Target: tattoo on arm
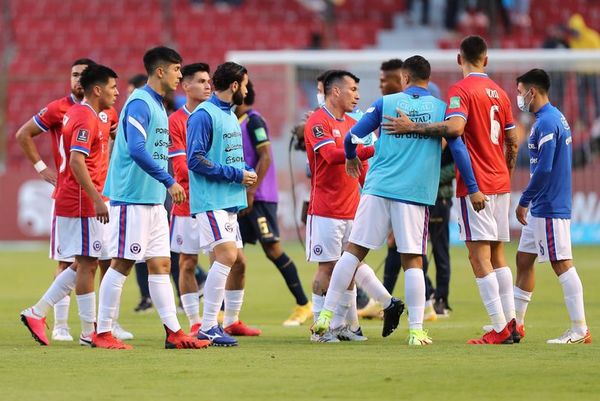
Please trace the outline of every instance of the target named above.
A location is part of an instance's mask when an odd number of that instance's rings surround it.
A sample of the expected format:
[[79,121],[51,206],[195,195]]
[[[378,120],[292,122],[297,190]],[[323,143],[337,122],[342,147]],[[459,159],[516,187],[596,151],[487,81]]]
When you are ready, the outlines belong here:
[[423,123],[417,123],[413,126],[415,126],[415,133],[422,134],[427,136],[436,137],[443,137],[448,135],[448,129],[446,125],[439,125],[435,124],[435,125]]
[[516,135],[514,129],[507,132],[505,136],[505,158],[508,170],[511,175],[516,165],[518,147]]

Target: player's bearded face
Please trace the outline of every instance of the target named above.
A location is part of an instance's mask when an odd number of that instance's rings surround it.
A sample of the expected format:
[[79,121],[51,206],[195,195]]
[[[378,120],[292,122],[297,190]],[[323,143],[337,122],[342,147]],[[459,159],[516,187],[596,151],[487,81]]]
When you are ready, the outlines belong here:
[[243,104],[244,99],[247,93],[247,89],[246,86],[248,82],[248,77],[249,76],[245,75],[243,81],[238,85],[238,89],[237,90],[233,92],[232,98],[232,102],[233,104],[238,106]]
[[72,67],[70,80],[71,86],[71,91],[74,96],[80,99],[84,97],[84,92],[83,88],[80,84],[80,80],[82,72],[87,68],[87,65],[76,65]]

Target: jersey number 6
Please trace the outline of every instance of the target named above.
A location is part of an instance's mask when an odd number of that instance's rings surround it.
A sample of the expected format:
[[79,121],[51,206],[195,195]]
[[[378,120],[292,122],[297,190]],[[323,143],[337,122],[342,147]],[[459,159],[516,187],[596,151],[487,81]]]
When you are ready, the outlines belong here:
[[495,105],[493,105],[490,109],[490,134],[491,142],[494,144],[498,145],[499,143],[499,137],[501,128],[500,123],[493,117],[495,117],[495,113],[499,112],[499,106]]

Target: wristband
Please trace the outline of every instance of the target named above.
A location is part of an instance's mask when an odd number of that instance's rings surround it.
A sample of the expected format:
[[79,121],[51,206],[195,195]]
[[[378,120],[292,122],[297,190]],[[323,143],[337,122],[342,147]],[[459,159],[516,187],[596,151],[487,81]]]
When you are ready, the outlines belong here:
[[40,173],[47,168],[46,164],[41,160],[40,160],[34,164],[34,167],[37,172]]

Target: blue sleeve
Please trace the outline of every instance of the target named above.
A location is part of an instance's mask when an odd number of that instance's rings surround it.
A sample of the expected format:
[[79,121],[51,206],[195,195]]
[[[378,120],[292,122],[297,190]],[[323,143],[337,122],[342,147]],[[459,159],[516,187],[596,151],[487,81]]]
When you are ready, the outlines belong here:
[[187,146],[186,153],[188,169],[196,173],[205,176],[210,180],[242,183],[243,177],[243,171],[234,167],[223,165],[217,162],[209,160],[206,156],[212,145],[212,135],[213,127],[210,115],[204,110],[198,110],[189,117],[187,125]]
[[551,133],[543,136],[538,143],[538,159],[534,170],[527,187],[523,192],[519,202],[519,206],[528,207],[534,196],[547,184],[551,174],[556,146],[556,137],[557,133]]
[[168,188],[173,185],[175,181],[168,172],[157,164],[146,149],[147,132],[150,119],[150,111],[146,103],[141,100],[134,100],[128,104],[125,114],[125,128],[124,133],[128,151],[134,162],[148,174]]
[[357,145],[353,143],[352,138],[354,137],[359,138],[363,138],[369,135],[381,125],[383,110],[383,97],[375,101],[354,127],[346,134],[344,142],[345,154],[347,159],[354,159],[356,156],[356,149]]
[[456,138],[446,138],[449,147],[456,165],[467,188],[469,194],[475,193],[479,191],[472,167],[471,161],[466,146],[460,137]]

